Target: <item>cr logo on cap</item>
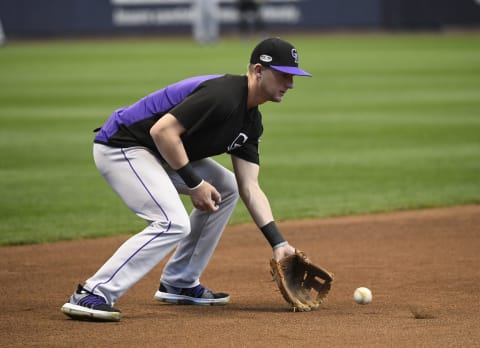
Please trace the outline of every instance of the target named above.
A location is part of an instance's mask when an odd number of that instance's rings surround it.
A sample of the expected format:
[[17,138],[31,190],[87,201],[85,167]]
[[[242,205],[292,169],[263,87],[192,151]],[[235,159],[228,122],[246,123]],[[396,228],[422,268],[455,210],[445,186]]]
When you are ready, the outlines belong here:
[[264,54],[263,53],[260,57],[260,60],[264,62],[268,62],[267,63],[272,61],[272,57],[268,55]]
[[299,64],[298,63],[298,54],[296,49],[294,48],[292,48],[291,53],[291,54],[294,59],[295,63]]

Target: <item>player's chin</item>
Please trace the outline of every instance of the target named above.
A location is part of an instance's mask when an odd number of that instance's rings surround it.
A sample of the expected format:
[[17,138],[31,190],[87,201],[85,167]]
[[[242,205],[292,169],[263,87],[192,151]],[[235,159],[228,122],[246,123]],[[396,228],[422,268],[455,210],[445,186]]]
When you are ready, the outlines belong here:
[[273,97],[271,100],[273,102],[278,102],[278,103],[282,101],[284,96],[283,93],[282,95],[278,95]]

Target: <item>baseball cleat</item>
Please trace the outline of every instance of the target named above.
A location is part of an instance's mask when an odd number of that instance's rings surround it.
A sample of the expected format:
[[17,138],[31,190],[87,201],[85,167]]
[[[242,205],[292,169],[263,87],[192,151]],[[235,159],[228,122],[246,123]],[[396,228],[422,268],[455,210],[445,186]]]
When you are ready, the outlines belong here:
[[104,298],[85,289],[79,284],[76,292],[71,296],[69,301],[62,306],[61,311],[66,315],[73,319],[77,320],[100,321],[119,321],[121,311],[107,304]]
[[214,293],[200,284],[192,288],[178,288],[166,285],[161,283],[159,290],[154,294],[154,299],[163,302],[187,305],[224,305],[229,302],[230,296],[225,293]]

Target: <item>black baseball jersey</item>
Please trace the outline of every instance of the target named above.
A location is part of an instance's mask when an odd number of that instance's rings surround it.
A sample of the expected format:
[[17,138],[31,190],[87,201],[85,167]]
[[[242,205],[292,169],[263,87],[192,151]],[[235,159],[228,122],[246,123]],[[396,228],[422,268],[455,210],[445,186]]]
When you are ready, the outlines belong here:
[[209,75],[189,78],[168,86],[150,94],[133,104],[115,111],[101,128],[93,141],[115,147],[145,146],[160,156],[155,144],[150,135],[150,129],[156,121],[169,112],[175,116],[187,131],[181,137],[189,159],[193,161],[224,153],[228,153],[253,163],[259,164],[259,154],[258,147],[260,138],[263,132],[261,114],[258,107],[247,110],[248,85],[246,76],[234,75]]

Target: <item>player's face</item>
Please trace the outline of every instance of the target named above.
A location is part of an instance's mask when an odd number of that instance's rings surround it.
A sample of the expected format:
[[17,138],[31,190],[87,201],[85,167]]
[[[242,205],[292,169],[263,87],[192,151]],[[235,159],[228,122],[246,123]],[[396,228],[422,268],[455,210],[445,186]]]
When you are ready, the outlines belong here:
[[293,79],[293,75],[274,70],[275,69],[267,68],[263,70],[263,89],[267,99],[274,102],[281,102],[287,90],[294,87]]

